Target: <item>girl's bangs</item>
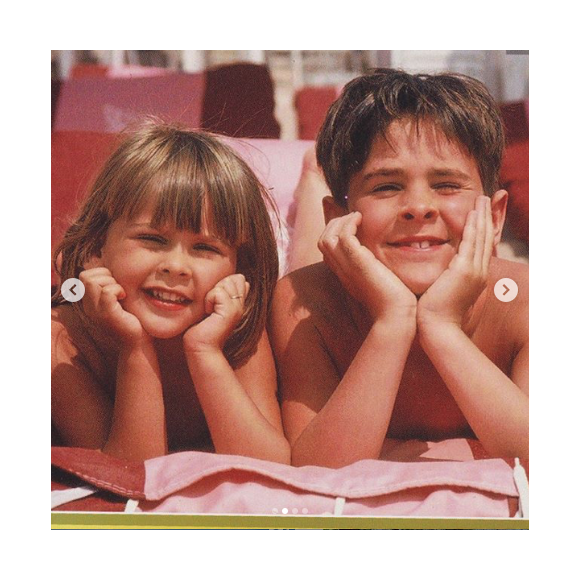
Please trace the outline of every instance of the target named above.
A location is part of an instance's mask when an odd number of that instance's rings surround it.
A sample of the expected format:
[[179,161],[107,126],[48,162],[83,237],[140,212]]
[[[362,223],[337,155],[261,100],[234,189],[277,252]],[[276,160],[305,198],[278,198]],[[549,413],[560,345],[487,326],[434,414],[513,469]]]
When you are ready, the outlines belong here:
[[138,185],[131,202],[122,212],[130,220],[149,207],[152,212],[151,226],[155,228],[170,226],[180,230],[188,230],[198,233],[207,230],[233,247],[238,247],[246,241],[244,233],[247,229],[248,215],[247,205],[239,198],[245,194],[238,184],[225,182],[223,178],[208,178],[208,171],[196,164],[192,164],[190,159],[180,160],[175,158],[172,163],[168,163]]

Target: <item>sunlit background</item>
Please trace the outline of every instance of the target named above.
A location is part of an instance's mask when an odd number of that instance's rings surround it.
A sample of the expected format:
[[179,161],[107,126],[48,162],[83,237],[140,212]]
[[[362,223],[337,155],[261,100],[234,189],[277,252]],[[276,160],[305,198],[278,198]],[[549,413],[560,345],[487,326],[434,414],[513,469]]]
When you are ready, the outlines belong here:
[[[464,51],[223,51],[51,50],[53,158],[53,211],[55,211],[55,190],[60,187],[69,195],[74,172],[84,179],[88,169],[81,175],[79,158],[84,163],[87,157],[78,147],[90,148],[90,156],[96,158],[102,154],[96,135],[106,136],[117,133],[130,123],[146,114],[235,137],[266,139],[281,141],[314,140],[328,108],[346,82],[368,70],[377,67],[391,67],[426,73],[450,71],[466,74],[483,81],[500,105],[506,129],[508,145],[501,174],[502,183],[510,193],[507,223],[500,252],[501,257],[522,261],[528,261],[528,184],[529,54],[525,50]],[[89,147],[87,136],[79,136],[79,132],[89,134],[95,145]]]

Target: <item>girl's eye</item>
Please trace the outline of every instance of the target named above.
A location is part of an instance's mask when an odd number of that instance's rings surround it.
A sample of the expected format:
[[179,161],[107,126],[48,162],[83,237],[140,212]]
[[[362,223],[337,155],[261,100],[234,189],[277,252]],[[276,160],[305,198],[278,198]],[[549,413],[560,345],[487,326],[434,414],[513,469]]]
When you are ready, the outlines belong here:
[[197,251],[204,252],[208,252],[217,254],[221,254],[222,253],[218,247],[208,244],[200,243],[195,245],[194,246],[194,250]]
[[161,236],[153,234],[144,234],[137,236],[137,239],[149,242],[160,244],[164,244],[168,241],[167,240]]

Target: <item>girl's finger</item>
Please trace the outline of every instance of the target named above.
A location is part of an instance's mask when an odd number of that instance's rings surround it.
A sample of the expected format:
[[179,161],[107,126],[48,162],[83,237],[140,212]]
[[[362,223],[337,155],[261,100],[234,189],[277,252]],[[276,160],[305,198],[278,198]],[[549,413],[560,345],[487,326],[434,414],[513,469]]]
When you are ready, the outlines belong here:
[[110,284],[103,288],[100,296],[99,305],[103,310],[104,312],[109,313],[115,308],[119,301],[125,298],[126,294],[121,285],[117,284]]
[[110,270],[104,267],[97,267],[93,268],[84,269],[80,274],[79,279],[84,282],[83,278],[89,279],[95,276],[106,275],[113,276]]
[[245,275],[237,273],[230,277],[233,283],[235,294],[232,296],[240,296],[245,297]]
[[94,276],[84,282],[85,288],[89,286],[97,286],[104,287],[113,284],[117,284],[117,281],[113,277],[109,275],[104,274],[102,275]]
[[243,293],[245,277],[241,274],[234,274],[227,277],[219,281],[216,287],[223,288],[227,293],[231,297],[239,296],[243,296]]
[[219,290],[217,286],[216,286],[206,294],[204,301],[204,305],[205,313],[209,315],[213,313],[215,304],[217,299],[217,295]]

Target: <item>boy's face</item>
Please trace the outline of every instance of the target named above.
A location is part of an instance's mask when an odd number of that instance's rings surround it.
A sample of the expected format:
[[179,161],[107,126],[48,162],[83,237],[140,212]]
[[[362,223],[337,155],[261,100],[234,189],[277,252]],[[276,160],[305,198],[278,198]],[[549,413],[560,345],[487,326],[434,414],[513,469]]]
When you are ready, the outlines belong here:
[[[428,121],[420,123],[418,132],[415,124],[408,121],[392,123],[388,132],[388,142],[380,133],[374,141],[363,169],[352,177],[348,190],[347,211],[359,211],[362,215],[362,222],[357,232],[360,242],[371,250],[376,257],[392,271],[417,295],[423,294],[448,266],[458,249],[468,213],[475,207],[476,198],[484,192],[476,162],[459,144],[449,141],[444,134]],[[492,197],[492,210],[498,243],[505,213],[506,191],[499,191]]]

